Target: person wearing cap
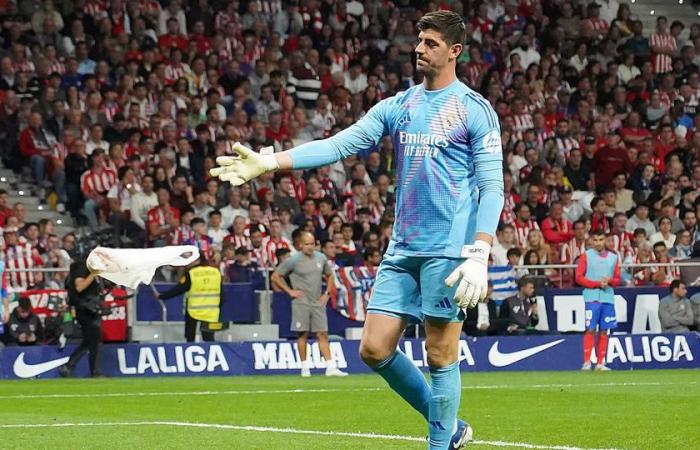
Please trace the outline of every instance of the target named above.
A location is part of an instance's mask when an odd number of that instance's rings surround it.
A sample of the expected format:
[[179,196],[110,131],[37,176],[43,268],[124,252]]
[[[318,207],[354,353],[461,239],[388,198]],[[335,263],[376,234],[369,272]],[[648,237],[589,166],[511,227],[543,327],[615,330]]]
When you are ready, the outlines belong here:
[[227,281],[233,283],[245,283],[252,282],[256,288],[260,287],[261,289],[264,284],[264,280],[260,267],[257,262],[251,259],[251,250],[246,247],[242,246],[235,249],[234,258],[234,262],[228,266],[225,276]]
[[593,37],[598,40],[604,38],[607,33],[610,24],[600,17],[600,5],[595,2],[590,2],[587,7],[588,17],[586,20],[582,21],[582,26],[583,36]]
[[220,323],[220,306],[223,301],[222,276],[218,268],[211,265],[200,252],[200,258],[191,265],[184,274],[180,276],[177,284],[167,291],[156,295],[156,300],[167,300],[185,294],[185,337],[187,342],[195,342],[198,323],[203,341],[214,341],[214,333],[213,329],[221,327],[216,325]]

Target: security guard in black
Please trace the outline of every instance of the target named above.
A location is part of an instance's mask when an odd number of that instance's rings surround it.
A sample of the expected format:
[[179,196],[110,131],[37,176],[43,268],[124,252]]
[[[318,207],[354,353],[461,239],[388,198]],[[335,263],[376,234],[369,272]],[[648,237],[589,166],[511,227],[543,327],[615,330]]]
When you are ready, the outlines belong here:
[[92,376],[99,376],[98,358],[101,341],[101,317],[100,310],[102,283],[97,274],[91,273],[84,259],[71,264],[69,275],[66,281],[66,288],[68,292],[69,304],[75,308],[76,317],[82,331],[83,339],[81,343],[72,354],[67,364],[60,369],[61,376],[69,376],[83,355],[89,351],[89,365]]

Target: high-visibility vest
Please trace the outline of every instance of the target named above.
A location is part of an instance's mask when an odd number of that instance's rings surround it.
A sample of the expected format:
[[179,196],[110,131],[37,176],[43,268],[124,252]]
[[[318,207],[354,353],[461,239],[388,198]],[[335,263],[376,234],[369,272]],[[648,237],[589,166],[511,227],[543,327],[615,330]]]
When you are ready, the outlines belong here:
[[189,272],[191,282],[191,286],[186,295],[187,307],[188,314],[194,319],[205,322],[218,322],[220,314],[220,305],[221,285],[222,279],[219,270],[210,266],[199,266],[192,268]]

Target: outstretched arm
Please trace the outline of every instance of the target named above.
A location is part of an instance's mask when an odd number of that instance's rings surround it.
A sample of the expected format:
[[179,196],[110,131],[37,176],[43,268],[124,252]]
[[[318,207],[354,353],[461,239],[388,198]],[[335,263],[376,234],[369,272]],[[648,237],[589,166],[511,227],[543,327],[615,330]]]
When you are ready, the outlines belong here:
[[224,181],[229,181],[234,185],[240,185],[264,173],[277,170],[308,169],[330,164],[366,149],[376,146],[382,137],[387,131],[387,112],[393,103],[391,98],[383,101],[374,106],[364,117],[350,127],[327,139],[309,142],[287,151],[275,154],[265,155],[258,154],[238,143],[234,145],[234,149],[241,157],[224,156],[217,158],[218,167],[210,170],[210,174]]

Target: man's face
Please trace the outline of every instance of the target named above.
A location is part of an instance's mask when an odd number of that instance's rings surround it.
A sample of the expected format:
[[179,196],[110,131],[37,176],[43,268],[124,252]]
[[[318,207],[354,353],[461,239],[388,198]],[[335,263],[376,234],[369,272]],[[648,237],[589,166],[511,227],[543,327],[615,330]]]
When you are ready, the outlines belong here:
[[586,227],[584,223],[576,223],[574,226],[574,230],[575,238],[580,241],[584,239],[585,239],[586,231]]
[[603,251],[605,247],[606,241],[606,237],[603,235],[596,235],[592,237],[591,242],[594,249],[599,252]]
[[685,216],[684,214],[683,222],[685,229],[690,230],[695,227],[695,226],[697,222],[697,218],[694,211],[686,211]]
[[639,219],[644,220],[648,219],[649,212],[648,207],[644,206],[641,206],[636,209],[636,215]]
[[256,248],[260,247],[262,243],[262,236],[260,232],[259,231],[255,231],[250,234],[250,238],[252,246]]
[[533,296],[535,292],[534,284],[530,283],[527,283],[520,289],[522,297],[528,298]]
[[557,220],[561,219],[563,215],[563,209],[561,205],[559,204],[555,204],[551,206],[550,213],[551,218]]
[[418,37],[418,44],[415,50],[417,56],[416,69],[419,72],[429,77],[434,77],[444,69],[448,64],[450,60],[455,60],[461,50],[461,44],[449,45],[444,41],[441,33],[435,30],[429,29],[421,32]]
[[216,228],[218,228],[221,224],[221,215],[217,214],[215,214],[210,217],[210,221],[211,227]]
[[613,227],[618,231],[624,231],[626,226],[627,220],[626,216],[622,215],[619,215],[614,218]]
[[687,289],[685,285],[686,284],[681,283],[675,290],[674,288],[674,295],[677,297],[682,298],[686,296],[687,294]]
[[[313,255],[315,248],[315,239],[313,235],[308,232],[303,233],[300,241],[301,251],[307,256]],[[252,236],[251,239],[252,241]]]
[[509,227],[507,227],[503,229],[502,234],[502,240],[507,244],[514,242],[514,238],[515,236],[513,228]]
[[332,259],[336,257],[336,247],[334,242],[332,241],[327,241],[324,246],[322,250],[324,254],[328,259]]
[[344,227],[341,232],[344,239],[347,241],[351,240],[353,235],[353,231],[352,227]]
[[537,203],[539,200],[540,191],[539,187],[531,185],[528,189],[527,196],[528,202],[531,203]]
[[530,208],[524,205],[518,210],[518,215],[521,221],[526,221],[530,220],[531,216]]

